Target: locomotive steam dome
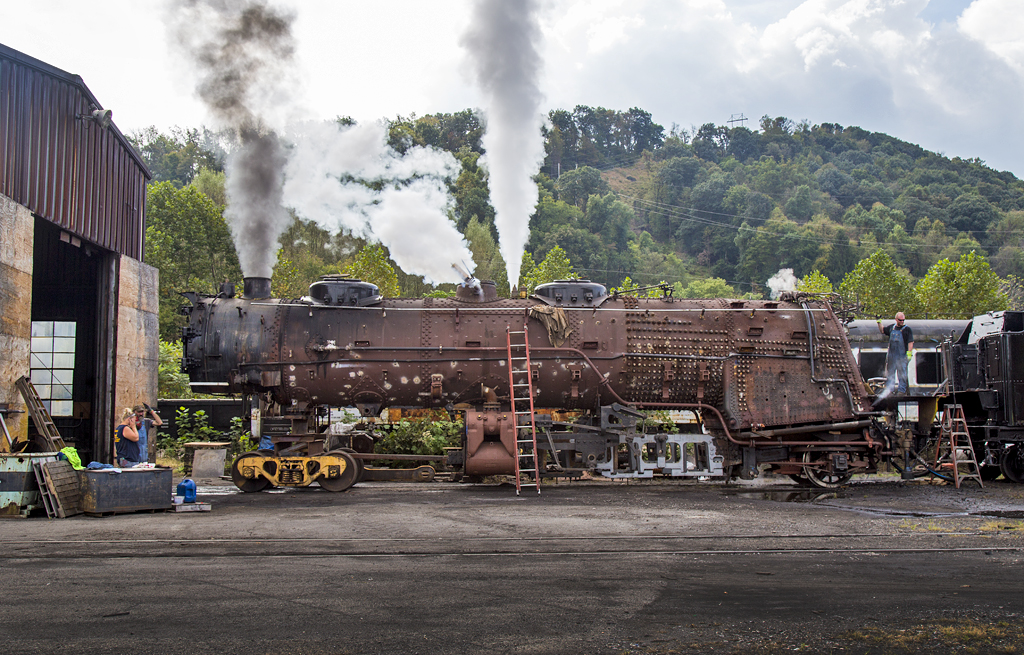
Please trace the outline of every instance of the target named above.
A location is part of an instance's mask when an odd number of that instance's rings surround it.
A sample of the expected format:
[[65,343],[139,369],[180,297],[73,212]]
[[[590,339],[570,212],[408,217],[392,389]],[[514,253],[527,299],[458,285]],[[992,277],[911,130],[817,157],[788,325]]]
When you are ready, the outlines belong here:
[[372,306],[380,303],[383,298],[377,286],[371,283],[352,278],[347,275],[323,275],[309,287],[309,295],[313,300],[328,305],[353,306]]
[[574,307],[598,307],[608,298],[607,288],[603,285],[594,283],[587,279],[572,279],[570,280],[558,280],[554,282],[538,285],[534,290],[533,295],[546,304]]

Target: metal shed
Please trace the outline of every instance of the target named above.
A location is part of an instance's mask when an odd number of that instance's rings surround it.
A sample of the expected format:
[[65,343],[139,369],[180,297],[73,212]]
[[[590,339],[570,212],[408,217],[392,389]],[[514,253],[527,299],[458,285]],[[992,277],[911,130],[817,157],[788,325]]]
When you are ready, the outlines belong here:
[[[0,346],[11,355],[0,360],[0,403],[24,409],[13,382],[22,375],[31,375],[62,434],[89,458],[108,458],[116,408],[144,400],[155,403],[158,350],[157,323],[157,271],[143,263],[146,185],[151,173],[81,78],[0,44],[0,317]],[[15,435],[27,435],[26,415],[13,413],[11,422]]]

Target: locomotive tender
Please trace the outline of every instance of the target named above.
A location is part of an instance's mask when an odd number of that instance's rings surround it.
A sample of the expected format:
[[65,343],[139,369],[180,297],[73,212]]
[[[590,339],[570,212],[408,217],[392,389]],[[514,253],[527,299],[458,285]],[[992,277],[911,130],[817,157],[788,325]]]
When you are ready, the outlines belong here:
[[981,476],[986,479],[994,479],[1001,473],[1009,482],[1024,483],[1024,311],[1001,311],[975,317],[958,338],[942,343],[942,362],[945,373],[947,402],[959,404],[963,407],[973,447],[979,458]]
[[[874,472],[880,459],[891,454],[889,440],[871,412],[870,398],[840,321],[826,300],[795,293],[776,300],[646,298],[608,293],[605,286],[585,280],[565,280],[539,286],[528,299],[498,299],[493,282],[467,280],[452,298],[384,299],[373,284],[338,276],[325,276],[310,286],[309,295],[298,300],[271,299],[268,278],[247,278],[240,299],[228,287],[215,297],[186,293],[182,367],[196,392],[241,394],[253,418],[254,435],[271,425],[286,425],[273,439],[275,449],[242,454],[233,465],[233,480],[246,492],[274,485],[306,485],[315,481],[328,490],[345,490],[358,479],[359,460],[370,459],[371,441],[354,439],[341,448],[316,426],[329,407],[355,407],[368,418],[387,408],[436,408],[461,413],[466,423],[461,448],[447,458],[468,477],[514,473],[519,456],[509,371],[508,332],[527,330],[531,364],[529,374],[537,432],[537,467],[561,475],[586,471],[612,478],[685,477],[756,477],[761,470],[790,475],[826,488],[845,483],[853,473]],[[648,432],[639,410],[686,410],[700,419],[694,430]],[[572,420],[555,420],[554,409],[571,412]]]

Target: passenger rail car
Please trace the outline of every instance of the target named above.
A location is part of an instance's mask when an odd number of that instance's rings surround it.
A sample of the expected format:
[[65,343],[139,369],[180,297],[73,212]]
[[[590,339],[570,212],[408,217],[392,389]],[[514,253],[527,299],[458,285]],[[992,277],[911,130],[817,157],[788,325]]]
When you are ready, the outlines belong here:
[[[227,288],[215,297],[188,293],[182,364],[196,392],[240,394],[250,405],[256,431],[272,423],[280,425],[273,450],[245,454],[233,465],[236,484],[250,492],[272,485],[304,485],[316,481],[328,489],[344,490],[356,480],[356,460],[367,458],[365,445],[343,450],[318,431],[316,417],[331,407],[356,406],[364,416],[376,416],[384,408],[445,408],[465,417],[462,447],[448,459],[469,477],[513,473],[518,455],[509,371],[508,332],[527,330],[531,364],[529,372],[542,469],[560,475],[584,471],[612,478],[757,476],[762,469],[797,476],[823,487],[840,485],[856,472],[872,472],[891,447],[872,415],[869,396],[842,324],[825,300],[792,293],[777,301],[756,300],[645,298],[609,293],[605,286],[585,280],[567,280],[539,286],[528,299],[498,299],[493,282],[466,280],[453,298],[385,299],[372,284],[333,275],[312,283],[308,296],[298,300],[270,299],[268,279],[247,277],[242,298]],[[663,432],[647,432],[640,410],[691,410],[701,421],[695,427]],[[578,418],[570,422],[551,421],[551,409],[576,411]]]
[[[941,366],[941,344],[952,336],[953,340],[958,339],[970,324],[969,320],[911,320],[904,322],[912,330],[915,340],[914,353],[908,367],[908,397],[934,396],[945,378]],[[853,320],[847,325],[850,344],[862,375],[874,392],[881,392],[885,382],[888,339],[878,329],[876,320]],[[893,323],[892,319],[883,320],[883,325]]]

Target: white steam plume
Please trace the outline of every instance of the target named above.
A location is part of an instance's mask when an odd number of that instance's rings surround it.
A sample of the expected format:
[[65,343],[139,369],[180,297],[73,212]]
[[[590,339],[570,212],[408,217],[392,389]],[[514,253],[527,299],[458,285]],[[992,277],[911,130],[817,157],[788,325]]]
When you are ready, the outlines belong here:
[[451,201],[444,179],[458,176],[460,164],[450,153],[430,148],[412,147],[403,156],[387,145],[387,130],[379,123],[345,126],[332,122],[305,124],[293,130],[294,145],[285,172],[284,203],[304,217],[332,230],[344,227],[354,235],[384,243],[396,263],[406,272],[422,275],[430,283],[462,282],[462,278],[451,268],[451,261],[472,261],[472,254],[463,237],[447,216]]
[[771,299],[778,299],[783,291],[797,291],[798,278],[795,276],[792,268],[785,268],[780,270],[767,281],[767,285],[771,290]]
[[483,110],[486,126],[482,142],[486,153],[481,161],[488,171],[491,202],[495,209],[495,221],[500,240],[500,251],[506,263],[510,288],[517,286],[525,244],[529,236],[528,222],[538,200],[538,191],[532,178],[539,171],[544,159],[542,97],[538,82],[542,62],[539,52],[541,33],[537,16],[539,5],[538,0],[476,0],[470,25],[460,42],[465,49],[477,83],[484,95]]

